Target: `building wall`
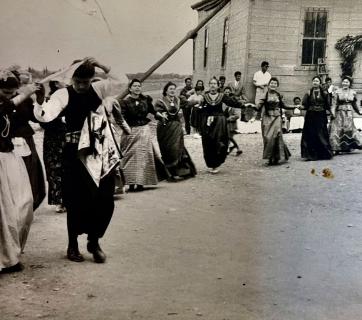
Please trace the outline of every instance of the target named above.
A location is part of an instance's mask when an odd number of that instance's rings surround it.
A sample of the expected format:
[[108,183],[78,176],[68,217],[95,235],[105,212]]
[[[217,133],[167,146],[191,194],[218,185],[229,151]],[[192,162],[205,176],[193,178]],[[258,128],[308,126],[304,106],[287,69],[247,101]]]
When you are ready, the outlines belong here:
[[[311,79],[316,73],[315,67],[301,67],[301,50],[304,21],[304,15],[306,8],[327,8],[328,14],[326,61],[329,74],[338,86],[341,72],[340,65],[341,59],[334,45],[338,40],[347,34],[354,35],[362,33],[362,0],[357,0],[233,0],[208,24],[209,32],[209,59],[207,67],[203,68],[204,29],[200,30],[199,34],[196,39],[196,66],[193,78],[208,81],[211,76],[225,74],[227,82],[232,80],[234,71],[239,70],[243,73],[244,82],[249,98],[253,99],[255,92],[252,82],[253,74],[260,69],[260,61],[267,60],[270,64],[270,73],[280,78],[281,85],[280,89],[289,101],[296,95],[301,96],[307,91],[311,83]],[[221,57],[224,20],[228,15],[230,19],[226,69],[221,69]],[[356,63],[355,82],[354,87],[362,91],[362,52],[360,52]],[[200,12],[199,17],[200,21],[210,12]]]
[[[280,89],[290,101],[294,95],[302,96],[311,85],[311,79],[316,73],[315,67],[301,67],[301,48],[304,23],[304,15],[306,8],[324,8],[328,9],[327,43],[326,60],[329,73],[335,83],[339,84],[340,66],[341,59],[338,52],[335,48],[335,43],[342,37],[348,34],[354,35],[362,32],[362,1],[356,0],[341,1],[337,0],[251,0],[250,38],[247,69],[246,84],[249,95],[254,95],[254,89],[252,83],[253,74],[260,68],[260,62],[266,60],[270,62],[270,72],[279,78],[281,83]],[[357,88],[362,88],[362,67],[361,63],[356,66],[358,70],[355,75]]]
[[[247,33],[249,10],[249,0],[232,0],[229,4],[224,7],[205,27],[200,30],[195,41],[195,59],[194,82],[198,79],[204,80],[207,83],[212,76],[226,75],[227,82],[234,79],[233,75],[236,70],[240,71],[245,75],[247,48]],[[221,67],[222,46],[224,26],[224,22],[227,17],[229,18],[229,27],[228,46],[226,60],[226,64],[224,68]],[[209,28],[209,37],[208,58],[207,67],[204,69],[204,36],[205,28]],[[205,18],[210,12],[199,12],[199,21]]]

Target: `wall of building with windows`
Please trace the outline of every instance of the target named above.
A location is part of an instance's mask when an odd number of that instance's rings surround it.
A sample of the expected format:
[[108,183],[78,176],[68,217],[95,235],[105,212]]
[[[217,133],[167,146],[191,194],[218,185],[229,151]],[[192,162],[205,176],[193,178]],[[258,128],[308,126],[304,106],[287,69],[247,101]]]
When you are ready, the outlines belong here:
[[[233,75],[236,70],[241,71],[248,97],[252,100],[255,94],[255,90],[252,81],[254,73],[260,69],[261,62],[265,60],[270,64],[270,73],[280,79],[280,89],[290,102],[294,95],[300,96],[306,92],[311,84],[311,79],[317,72],[317,65],[318,59],[324,59],[327,71],[335,83],[339,83],[341,58],[335,47],[337,41],[348,34],[353,35],[362,34],[362,0],[356,0],[342,1],[338,0],[231,0],[222,11],[201,30],[194,41],[194,78],[207,81],[213,76],[225,75],[228,82],[233,80]],[[354,87],[362,91],[362,52],[359,52],[355,68]],[[211,12],[199,11],[199,17],[200,21]]]
[[[245,74],[247,51],[247,30],[249,11],[249,0],[232,0],[203,28],[199,31],[197,36],[194,40],[193,60],[194,64],[194,82],[198,79],[207,81],[214,76],[218,77],[222,75],[226,76],[228,82],[234,79],[233,73],[238,70]],[[211,11],[199,11],[199,22],[206,17]]]
[[[340,66],[341,58],[335,47],[337,41],[348,34],[354,35],[362,33],[362,1],[356,0],[342,1],[330,0],[251,0],[251,12],[247,75],[246,84],[249,94],[253,94],[252,78],[255,71],[259,69],[261,61],[266,60],[270,63],[270,73],[280,78],[281,91],[289,98],[304,93],[310,86],[310,80],[317,72],[317,65],[318,59],[324,59],[327,71],[332,78],[334,82],[338,83],[341,72]],[[362,88],[362,72],[356,64],[355,88]]]

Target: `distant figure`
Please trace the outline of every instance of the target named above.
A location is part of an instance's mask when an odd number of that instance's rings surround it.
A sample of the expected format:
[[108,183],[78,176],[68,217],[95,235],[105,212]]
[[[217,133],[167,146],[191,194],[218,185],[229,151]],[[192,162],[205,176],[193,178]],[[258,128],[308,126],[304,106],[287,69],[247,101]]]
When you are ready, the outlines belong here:
[[286,144],[283,139],[281,113],[282,115],[282,109],[294,109],[294,106],[290,107],[284,103],[282,95],[277,90],[279,86],[279,80],[273,76],[269,82],[268,89],[256,108],[261,109],[262,120],[261,122],[263,142],[264,144],[263,159],[269,160],[268,165],[276,165],[281,161],[287,161],[291,155],[291,154]]
[[180,98],[180,103],[185,123],[185,130],[188,136],[191,132],[191,109],[188,103],[187,104],[187,100],[191,95],[193,91],[192,84],[192,79],[190,78],[186,78],[185,81],[185,87],[181,90],[179,98]]
[[263,61],[261,64],[261,70],[260,70],[256,72],[255,73],[253,77],[253,83],[256,88],[255,102],[256,106],[260,101],[259,100],[263,98],[268,90],[268,85],[271,78],[271,74],[267,71],[269,67],[269,63],[267,61]]
[[[248,100],[245,93],[245,89],[242,83],[241,79],[241,75],[242,75],[240,71],[236,71],[234,74],[235,79],[234,81],[229,83],[228,85],[231,89],[232,91],[233,97],[242,102],[243,104],[247,102]],[[242,133],[238,130],[237,126],[234,130],[236,134]],[[241,118],[241,111],[237,110],[238,117]],[[236,124],[237,125],[237,121]]]
[[233,96],[239,100],[243,100],[243,102],[246,102],[248,100],[245,93],[245,89],[242,83],[241,79],[241,75],[242,75],[240,71],[236,71],[234,74],[235,79],[234,81],[229,83],[228,86],[231,88]]
[[342,79],[342,87],[336,91],[333,97],[333,101],[331,111],[330,134],[330,140],[332,149],[337,155],[341,152],[350,152],[355,149],[362,149],[362,138],[360,134],[357,130],[354,124],[354,112],[360,115],[362,114],[357,105],[357,94],[355,90],[351,89],[352,78],[348,76],[344,76]]
[[224,76],[220,76],[219,79],[219,85],[218,92],[223,93],[225,88],[226,77]]
[[[193,138],[198,139],[202,137],[199,133],[202,120],[202,115],[200,107],[201,102],[203,101],[203,97],[204,89],[203,83],[200,79],[194,89],[195,93],[191,95],[188,99],[188,102],[191,106],[191,126],[194,131]],[[197,103],[195,104],[189,103],[192,101],[196,101]]]
[[322,160],[327,160],[332,158],[333,154],[330,142],[327,124],[328,123],[327,116],[327,111],[330,110],[330,97],[328,93],[321,85],[321,80],[319,76],[314,76],[312,80],[312,88],[305,95],[302,102],[303,107],[306,111],[305,119],[302,136],[301,147],[301,157],[309,161]]
[[[239,146],[234,138],[235,132],[237,129],[237,121],[239,118],[238,112],[235,108],[227,106],[224,103],[223,108],[224,114],[227,119],[227,124],[229,136],[229,141],[233,144],[229,147],[228,154],[230,154],[236,147],[236,155],[238,156],[242,154],[243,153]],[[232,91],[230,87],[225,87],[224,91],[224,95],[231,97],[232,95]]]
[[332,83],[332,79],[329,77],[328,76],[325,80],[325,88],[328,92],[331,98],[338,88],[338,87],[333,85]]
[[[225,162],[228,152],[229,138],[226,118],[223,111],[223,104],[237,108],[243,108],[242,102],[232,97],[228,97],[222,93],[218,93],[218,81],[216,78],[212,78],[209,83],[209,92],[205,93],[203,97],[203,101],[201,105],[202,109],[202,120],[201,131],[203,151],[205,161],[210,173],[215,174],[219,172],[218,167]],[[198,102],[194,102],[195,105]]]

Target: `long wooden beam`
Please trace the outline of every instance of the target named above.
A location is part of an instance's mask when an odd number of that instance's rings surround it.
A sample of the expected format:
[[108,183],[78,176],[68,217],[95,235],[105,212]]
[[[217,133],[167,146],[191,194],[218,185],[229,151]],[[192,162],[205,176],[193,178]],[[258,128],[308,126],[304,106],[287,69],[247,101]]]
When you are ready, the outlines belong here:
[[[225,7],[225,5],[231,0],[225,0],[219,4],[212,12],[212,13],[203,20],[193,29],[187,33],[185,37],[181,40],[159,60],[145,72],[143,76],[139,79],[142,83],[145,80],[156,70],[165,62],[184,44],[190,39],[194,38],[197,34],[199,30],[207,24],[219,11]],[[117,99],[121,100],[128,94],[128,90],[126,90],[118,96]]]

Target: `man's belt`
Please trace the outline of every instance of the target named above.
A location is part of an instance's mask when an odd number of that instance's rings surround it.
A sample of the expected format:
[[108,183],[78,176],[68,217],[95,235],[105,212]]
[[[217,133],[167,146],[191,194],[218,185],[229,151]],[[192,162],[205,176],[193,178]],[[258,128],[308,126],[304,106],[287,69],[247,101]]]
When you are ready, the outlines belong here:
[[72,132],[69,132],[65,134],[65,142],[68,143],[79,143],[81,132],[82,131],[76,131]]

